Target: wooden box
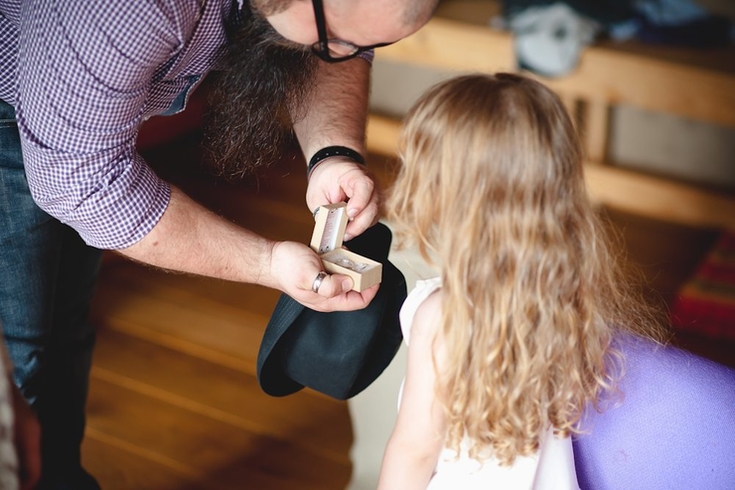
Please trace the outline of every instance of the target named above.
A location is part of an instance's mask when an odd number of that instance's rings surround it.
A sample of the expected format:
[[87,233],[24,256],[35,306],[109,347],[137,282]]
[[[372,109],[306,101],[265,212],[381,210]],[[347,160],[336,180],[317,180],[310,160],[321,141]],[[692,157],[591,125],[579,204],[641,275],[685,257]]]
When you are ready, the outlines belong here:
[[311,241],[310,246],[321,258],[326,272],[348,275],[353,279],[353,290],[360,292],[380,282],[382,277],[382,267],[381,263],[342,248],[345,230],[348,222],[348,217],[346,213],[346,202],[321,206],[318,210],[315,217],[316,222]]

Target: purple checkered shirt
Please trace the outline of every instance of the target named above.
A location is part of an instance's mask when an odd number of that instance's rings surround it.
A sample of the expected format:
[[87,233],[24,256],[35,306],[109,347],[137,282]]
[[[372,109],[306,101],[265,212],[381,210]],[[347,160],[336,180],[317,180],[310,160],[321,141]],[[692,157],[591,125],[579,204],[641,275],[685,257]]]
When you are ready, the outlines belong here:
[[154,227],[166,209],[170,196],[170,187],[156,176],[134,149],[139,126],[148,117],[166,112],[178,95],[190,85],[191,78],[207,73],[218,61],[226,40],[225,23],[230,13],[232,0],[45,0],[0,0],[0,98],[15,107],[22,144],[26,172],[33,197],[44,210],[75,229],[87,243],[99,248],[120,249],[136,243]]
[[[120,249],[132,245],[149,233],[165,211],[170,197],[170,186],[157,177],[136,151],[135,142],[140,124],[150,116],[166,113],[181,92],[194,87],[220,60],[226,40],[225,25],[232,11],[232,0],[0,0],[0,98],[15,107],[22,144],[25,168],[32,195],[40,207],[53,216],[74,228],[87,243],[99,248]],[[373,51],[359,55],[372,63]]]

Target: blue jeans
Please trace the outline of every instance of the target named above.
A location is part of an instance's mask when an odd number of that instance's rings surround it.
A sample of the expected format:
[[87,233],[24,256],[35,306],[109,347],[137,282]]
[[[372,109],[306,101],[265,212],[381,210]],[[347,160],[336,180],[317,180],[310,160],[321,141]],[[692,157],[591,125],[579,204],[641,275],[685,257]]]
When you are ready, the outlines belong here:
[[80,466],[80,447],[85,427],[85,407],[95,334],[87,319],[102,251],[85,245],[76,232],[41,210],[31,197],[25,175],[14,108],[0,100],[0,318],[9,354],[15,366],[14,380],[37,414],[42,428],[42,457],[43,471],[41,489],[92,489],[100,487]]

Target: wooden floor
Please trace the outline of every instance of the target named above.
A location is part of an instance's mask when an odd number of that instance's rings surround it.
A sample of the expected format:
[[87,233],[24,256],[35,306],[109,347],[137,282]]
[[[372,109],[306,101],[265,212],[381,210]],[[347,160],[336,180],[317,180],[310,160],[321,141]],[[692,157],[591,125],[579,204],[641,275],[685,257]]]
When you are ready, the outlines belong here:
[[[260,391],[255,375],[255,362],[260,339],[278,294],[264,288],[168,273],[146,268],[111,255],[106,257],[91,317],[99,332],[92,373],[88,409],[88,426],[83,449],[84,463],[106,490],[281,489],[343,489],[350,478],[349,450],[352,434],[346,404],[306,390],[285,398],[271,398]],[[266,236],[308,243],[314,221],[304,205],[304,174],[301,162],[287,162],[271,171],[256,185],[252,182],[229,184],[209,178],[198,166],[197,138],[193,136],[147,155],[158,171],[215,210]],[[641,265],[657,294],[668,302],[715,238],[715,233],[680,229],[612,213],[613,221],[622,229],[633,259]],[[725,359],[734,354],[732,348],[692,338],[683,340],[689,347],[713,358]],[[386,183],[385,166],[377,165],[379,178]]]

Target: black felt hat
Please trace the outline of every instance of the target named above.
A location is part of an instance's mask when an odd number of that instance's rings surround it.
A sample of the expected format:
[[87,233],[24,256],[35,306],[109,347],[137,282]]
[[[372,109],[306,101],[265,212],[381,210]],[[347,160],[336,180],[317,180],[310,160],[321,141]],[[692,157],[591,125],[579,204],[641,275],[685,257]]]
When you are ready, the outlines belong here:
[[392,235],[385,225],[379,223],[345,244],[348,249],[383,264],[382,280],[378,293],[366,308],[355,311],[317,312],[305,307],[287,295],[281,294],[261,341],[257,362],[257,375],[261,388],[271,396],[285,396],[298,391],[305,386],[337,399],[345,400],[358,394],[373,382],[391,362],[401,344],[402,336],[399,321],[399,310],[407,295],[405,277],[388,259]]

